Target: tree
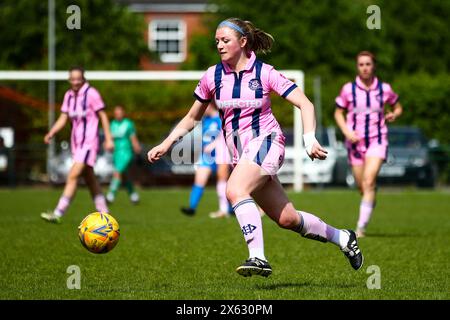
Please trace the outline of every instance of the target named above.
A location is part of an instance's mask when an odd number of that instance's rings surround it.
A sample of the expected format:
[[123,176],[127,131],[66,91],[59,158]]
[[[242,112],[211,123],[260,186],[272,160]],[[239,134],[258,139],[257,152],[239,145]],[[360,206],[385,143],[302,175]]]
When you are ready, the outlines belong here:
[[[141,58],[148,53],[143,33],[145,26],[142,17],[131,12],[126,7],[118,5],[114,0],[56,0],[55,5],[56,62],[56,70],[66,70],[75,65],[80,65],[89,70],[120,70],[139,69]],[[47,70],[47,40],[48,14],[47,1],[37,0],[5,0],[0,3],[0,69],[7,70]],[[3,83],[40,101],[47,101],[47,82],[41,81],[10,81]],[[41,133],[47,129],[47,113],[28,108],[22,108],[30,120],[29,129],[37,133]],[[69,30],[66,23],[71,14],[67,12],[67,8],[72,5],[77,5],[81,11],[81,29]],[[56,100],[60,102],[67,87],[67,83],[56,82]],[[31,138],[35,141],[42,141],[42,135],[38,134]],[[115,84],[113,91],[119,91],[120,84]]]
[[[119,5],[112,0],[57,0],[55,4],[56,54],[56,70],[67,70],[71,65],[79,64],[90,70],[101,70],[138,69],[141,57],[148,53],[142,32],[145,28],[144,21],[140,16],[128,11],[126,7]],[[47,26],[48,22],[47,11],[47,1],[37,0],[5,0],[0,5],[0,37],[2,50],[0,50],[0,69],[25,69],[38,70],[47,68]],[[66,12],[69,5],[77,5],[81,10],[81,29],[68,30],[66,23],[71,14]]]
[[[420,126],[430,138],[439,138],[441,142],[450,143],[450,137],[443,132],[430,130],[435,119],[431,117],[410,116],[421,114],[427,115],[427,108],[439,101],[439,111],[450,110],[450,103],[439,94],[448,92],[450,61],[450,35],[447,21],[450,14],[450,1],[430,0],[412,1],[364,0],[285,0],[281,2],[272,1],[228,0],[213,0],[219,10],[206,21],[209,31],[207,36],[197,36],[190,49],[192,58],[187,64],[188,68],[203,69],[217,62],[218,58],[214,44],[214,32],[219,22],[229,17],[237,17],[251,21],[258,27],[272,34],[276,40],[270,55],[260,57],[263,61],[273,64],[278,69],[302,69],[306,75],[306,94],[312,97],[312,84],[313,76],[320,75],[322,79],[322,98],[324,125],[334,125],[333,112],[335,107],[334,100],[343,84],[355,77],[355,56],[359,51],[368,50],[375,52],[378,58],[378,75],[382,80],[392,83],[395,90],[399,92],[405,108],[405,116],[400,123]],[[366,24],[368,18],[367,9],[369,5],[378,5],[381,12],[381,29],[369,30]],[[291,125],[291,115],[283,111],[280,121],[284,125]],[[429,92],[419,98],[414,90],[417,86]],[[415,85],[409,79],[426,81]],[[447,120],[439,121],[441,130]],[[407,115],[410,108],[414,108],[414,112]],[[433,81],[434,77],[441,81]]]

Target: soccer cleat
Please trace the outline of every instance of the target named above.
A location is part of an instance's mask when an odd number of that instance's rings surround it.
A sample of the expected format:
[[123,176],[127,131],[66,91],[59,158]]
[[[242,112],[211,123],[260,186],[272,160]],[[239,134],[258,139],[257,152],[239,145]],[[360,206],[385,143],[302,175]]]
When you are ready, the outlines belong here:
[[139,194],[135,192],[133,192],[130,196],[130,201],[135,205],[139,203],[140,199]]
[[245,277],[249,277],[253,275],[259,275],[264,277],[268,277],[272,273],[272,269],[268,262],[268,261],[263,260],[256,257],[248,259],[245,263],[244,263],[236,269],[236,272],[241,275]]
[[55,213],[49,212],[45,212],[40,214],[41,218],[48,222],[54,223],[58,224],[61,223],[61,217],[54,214]]
[[195,210],[191,208],[182,207],[182,208],[179,209],[183,212],[181,213],[185,213],[183,214],[190,216],[194,216],[195,214]]
[[349,235],[349,239],[347,245],[343,248],[341,250],[348,259],[353,269],[358,270],[362,267],[364,259],[360,249],[359,249],[356,235],[354,231],[350,230],[343,230],[341,231],[345,232]]
[[220,211],[217,211],[209,213],[209,217],[212,218],[227,218],[231,215],[227,213],[219,210]]

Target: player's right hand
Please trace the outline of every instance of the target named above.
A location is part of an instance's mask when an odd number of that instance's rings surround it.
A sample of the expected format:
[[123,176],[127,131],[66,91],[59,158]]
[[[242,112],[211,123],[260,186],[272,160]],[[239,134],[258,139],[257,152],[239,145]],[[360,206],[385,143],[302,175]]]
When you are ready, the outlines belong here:
[[49,144],[51,139],[52,139],[53,136],[49,133],[47,133],[44,138],[44,142],[47,144]]
[[153,163],[158,160],[167,153],[168,149],[167,147],[166,147],[162,144],[159,145],[153,148],[149,151],[147,155],[148,157],[148,161],[151,163]]
[[351,131],[350,133],[346,135],[347,141],[348,139],[351,143],[355,143],[357,142],[361,139],[357,134],[355,131]]
[[112,139],[105,139],[104,144],[103,146],[105,150],[110,151],[112,151],[114,148],[114,143]]
[[312,152],[308,154],[311,160],[313,161],[314,159],[325,160],[327,157],[328,151],[325,149],[316,141],[313,145],[311,151]]

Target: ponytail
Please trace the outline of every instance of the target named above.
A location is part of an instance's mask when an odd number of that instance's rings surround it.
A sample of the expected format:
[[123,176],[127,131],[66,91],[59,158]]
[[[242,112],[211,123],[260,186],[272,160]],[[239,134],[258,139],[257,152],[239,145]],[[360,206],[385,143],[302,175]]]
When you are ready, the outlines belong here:
[[273,44],[274,40],[273,36],[267,33],[262,30],[257,28],[249,21],[244,21],[240,19],[236,18],[228,18],[218,26],[220,27],[221,25],[230,26],[230,23],[238,27],[234,28],[232,27],[239,36],[243,36],[247,37],[247,43],[246,47],[247,51],[253,51],[257,54],[259,52],[265,54],[269,52]]

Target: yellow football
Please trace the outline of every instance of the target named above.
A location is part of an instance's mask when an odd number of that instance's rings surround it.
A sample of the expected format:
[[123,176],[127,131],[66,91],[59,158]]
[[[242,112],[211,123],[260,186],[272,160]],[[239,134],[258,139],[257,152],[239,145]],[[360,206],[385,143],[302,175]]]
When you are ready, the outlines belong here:
[[102,253],[106,253],[112,250],[118,242],[120,235],[119,223],[109,214],[100,212],[94,212],[85,217],[78,228],[79,230],[79,237],[80,241],[85,248],[91,252],[99,254]]

